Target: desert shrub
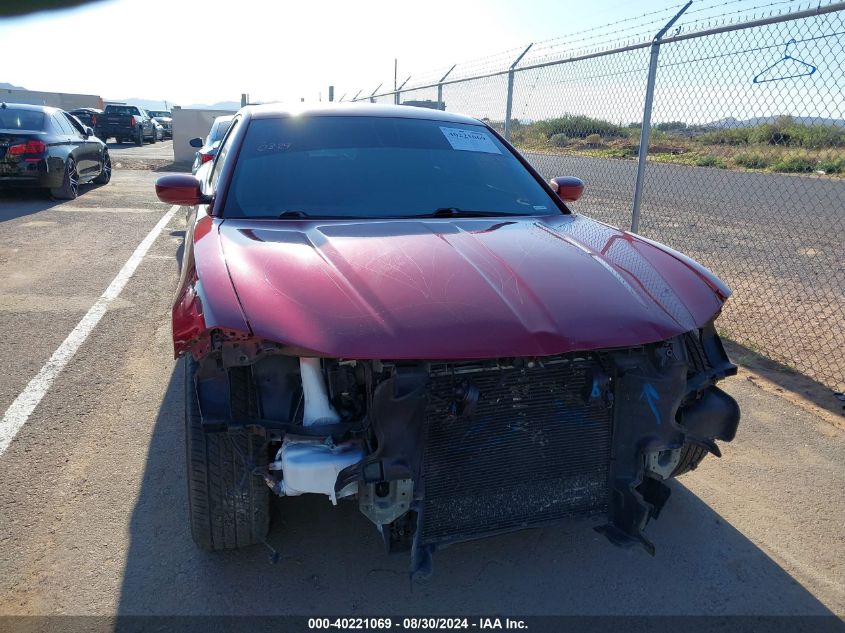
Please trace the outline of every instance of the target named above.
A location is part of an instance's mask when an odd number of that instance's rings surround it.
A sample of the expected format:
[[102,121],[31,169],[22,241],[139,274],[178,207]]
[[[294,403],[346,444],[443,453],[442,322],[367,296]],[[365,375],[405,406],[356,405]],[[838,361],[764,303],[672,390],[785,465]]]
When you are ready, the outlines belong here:
[[711,144],[741,145],[749,143],[749,128],[726,128],[722,129],[711,130],[700,135],[697,139],[702,143]]
[[748,168],[759,169],[763,169],[769,166],[770,160],[766,157],[757,153],[739,153],[733,159],[735,164]]
[[585,141],[591,145],[597,145],[601,143],[602,139],[601,135],[593,133],[595,134],[590,134],[585,137]]
[[845,145],[845,129],[838,128],[834,126],[826,125],[807,125],[793,124],[783,128],[782,132],[789,139],[788,144],[810,149],[816,149],[828,147],[837,147]]
[[696,159],[695,164],[696,166],[705,167],[709,167],[726,168],[726,164],[722,158],[716,156],[710,155],[706,155],[700,157]]
[[569,137],[562,133],[558,133],[552,135],[549,140],[553,146],[558,147],[564,147],[568,145],[570,140]]
[[563,134],[571,138],[585,138],[592,134],[598,134],[606,138],[614,138],[627,136],[626,131],[622,127],[609,122],[581,115],[567,115],[558,118],[539,121],[534,124],[541,133],[548,139],[557,134]]
[[816,166],[816,162],[800,156],[784,156],[779,161],[772,165],[772,170],[780,172],[805,173],[815,171]]
[[816,169],[827,174],[832,174],[845,173],[845,159],[832,159],[828,160],[822,160],[816,165]]
[[762,124],[748,128],[747,137],[750,143],[777,145],[789,145],[791,138],[787,128],[783,128],[773,124]]
[[670,121],[666,122],[660,123],[654,126],[656,130],[667,132],[673,132],[682,131],[687,129],[687,125],[685,122],[677,121]]

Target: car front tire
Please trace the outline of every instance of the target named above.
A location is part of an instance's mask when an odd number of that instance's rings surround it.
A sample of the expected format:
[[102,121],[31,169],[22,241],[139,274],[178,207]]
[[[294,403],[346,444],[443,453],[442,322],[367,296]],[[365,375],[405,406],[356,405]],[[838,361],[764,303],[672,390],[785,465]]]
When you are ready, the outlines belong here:
[[[188,495],[191,533],[196,545],[205,550],[223,550],[240,548],[263,542],[269,530],[270,491],[262,477],[254,474],[254,469],[265,467],[269,462],[267,447],[259,436],[245,432],[235,433],[222,433],[206,432],[202,427],[202,420],[194,379],[198,365],[189,355],[185,362],[185,418],[187,461]],[[232,398],[238,398],[237,389],[233,389]]]
[[671,477],[677,477],[696,469],[707,454],[707,450],[703,447],[688,443],[684,443],[681,452],[680,460],[671,475]]

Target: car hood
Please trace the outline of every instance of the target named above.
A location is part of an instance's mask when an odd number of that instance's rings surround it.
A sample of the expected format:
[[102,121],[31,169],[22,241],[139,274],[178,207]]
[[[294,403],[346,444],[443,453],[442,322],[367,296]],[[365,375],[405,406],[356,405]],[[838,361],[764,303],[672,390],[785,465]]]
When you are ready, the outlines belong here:
[[297,352],[332,357],[370,359],[459,359],[548,355],[585,350],[632,346],[666,339],[704,325],[717,314],[729,292],[708,270],[658,245],[579,215],[540,218],[331,221],[279,220],[257,221],[224,220],[219,226],[221,246],[235,291],[253,334],[293,347]]

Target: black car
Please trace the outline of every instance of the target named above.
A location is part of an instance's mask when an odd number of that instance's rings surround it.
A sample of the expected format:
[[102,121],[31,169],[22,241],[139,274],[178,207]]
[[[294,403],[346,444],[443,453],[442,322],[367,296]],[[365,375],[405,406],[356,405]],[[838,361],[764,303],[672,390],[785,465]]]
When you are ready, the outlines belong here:
[[95,136],[91,128],[81,125],[79,121],[65,111],[53,107],[0,103],[0,188],[23,186],[48,189],[53,196],[60,199],[72,199],[77,197],[79,184],[90,182],[105,184],[111,179],[111,162],[106,145]]
[[103,114],[103,110],[95,108],[89,108],[85,107],[69,111],[69,113],[77,118],[83,125],[83,126],[90,127],[94,130],[96,136],[103,138],[97,133],[98,129],[98,118]]

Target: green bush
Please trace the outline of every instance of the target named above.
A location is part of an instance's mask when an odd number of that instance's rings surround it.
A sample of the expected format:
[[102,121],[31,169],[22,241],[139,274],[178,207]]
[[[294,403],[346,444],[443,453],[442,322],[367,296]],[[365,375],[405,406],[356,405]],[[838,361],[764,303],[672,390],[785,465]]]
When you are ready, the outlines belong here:
[[719,157],[714,156],[710,155],[706,155],[700,157],[695,160],[695,165],[701,167],[709,167],[726,168],[727,166],[723,159]]
[[734,158],[734,163],[741,166],[754,169],[763,169],[769,166],[771,161],[766,157],[760,154],[754,153],[739,153]]
[[552,135],[549,140],[553,146],[558,147],[564,147],[568,145],[570,140],[569,137],[562,133],[558,133]]
[[682,131],[687,129],[687,125],[685,122],[677,121],[670,121],[657,124],[655,127],[656,130],[667,132]]
[[816,165],[816,169],[827,174],[832,174],[845,173],[845,159],[835,159],[831,160],[822,160]]
[[601,135],[594,133],[586,136],[585,140],[588,144],[593,145],[597,145],[601,143],[602,139]]
[[816,163],[806,158],[798,156],[785,156],[772,166],[773,171],[796,173],[806,173],[815,171],[816,167]]
[[788,144],[810,149],[817,149],[829,147],[840,147],[845,145],[845,129],[838,128],[834,126],[820,125],[799,125],[795,124],[783,128],[783,133],[788,139]]
[[767,123],[745,128],[731,128],[712,130],[703,133],[696,137],[699,142],[710,144],[740,145],[745,144],[762,144],[799,147],[814,149],[845,146],[845,129],[827,125],[806,125],[792,122],[791,117],[780,117],[773,123]]
[[610,122],[581,115],[566,115],[558,118],[539,121],[535,124],[539,132],[548,139],[557,134],[563,134],[570,138],[585,138],[592,134],[598,134],[606,138],[615,138],[627,136],[625,129]]
[[786,128],[782,128],[774,124],[761,124],[748,129],[748,142],[753,143],[776,145],[789,145],[791,138]]

